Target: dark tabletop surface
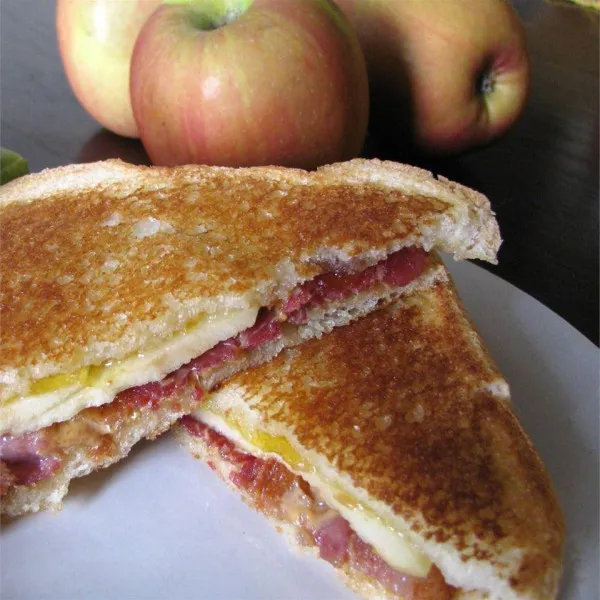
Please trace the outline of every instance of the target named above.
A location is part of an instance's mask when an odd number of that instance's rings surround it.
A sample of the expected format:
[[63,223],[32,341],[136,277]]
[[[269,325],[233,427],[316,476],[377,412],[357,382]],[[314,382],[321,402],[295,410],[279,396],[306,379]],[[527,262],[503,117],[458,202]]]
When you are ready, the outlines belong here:
[[[500,265],[488,269],[541,301],[598,345],[599,300],[598,255],[599,169],[598,16],[588,10],[536,0],[514,0],[525,23],[532,61],[533,77],[531,96],[523,117],[509,135],[489,147],[463,156],[431,162],[423,165],[481,191],[490,197],[499,221],[504,241],[499,257]],[[148,160],[138,141],[126,140],[101,129],[79,105],[69,88],[58,54],[54,21],[55,3],[49,0],[2,0],[0,11],[0,144],[26,156],[32,171],[65,164],[119,157],[138,164]],[[383,158],[395,158],[372,141],[372,151]]]

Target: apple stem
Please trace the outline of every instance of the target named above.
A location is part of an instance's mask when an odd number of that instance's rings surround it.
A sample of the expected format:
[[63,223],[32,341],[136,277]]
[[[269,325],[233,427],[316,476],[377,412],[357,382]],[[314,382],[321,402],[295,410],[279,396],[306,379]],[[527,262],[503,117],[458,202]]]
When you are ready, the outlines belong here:
[[[234,21],[250,7],[254,0],[188,0],[186,3],[190,12],[194,23],[197,28],[204,31],[209,31],[218,29]],[[170,4],[176,4],[175,0],[164,0]]]

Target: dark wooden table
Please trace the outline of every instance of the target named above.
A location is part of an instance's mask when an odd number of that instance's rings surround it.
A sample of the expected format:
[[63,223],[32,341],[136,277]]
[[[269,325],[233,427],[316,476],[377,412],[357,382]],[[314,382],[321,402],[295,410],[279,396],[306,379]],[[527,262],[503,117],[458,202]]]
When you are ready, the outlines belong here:
[[[504,237],[499,266],[489,269],[541,301],[598,345],[599,281],[598,249],[599,175],[598,17],[593,12],[538,0],[514,0],[526,25],[533,66],[532,94],[523,118],[507,137],[485,149],[430,165],[438,172],[481,190],[491,198]],[[54,22],[54,3],[49,0],[3,0],[0,11],[0,72],[1,116],[0,143],[26,156],[33,171],[58,165],[117,157],[137,163],[148,161],[139,142],[122,139],[102,130],[82,109],[69,89],[58,54]]]

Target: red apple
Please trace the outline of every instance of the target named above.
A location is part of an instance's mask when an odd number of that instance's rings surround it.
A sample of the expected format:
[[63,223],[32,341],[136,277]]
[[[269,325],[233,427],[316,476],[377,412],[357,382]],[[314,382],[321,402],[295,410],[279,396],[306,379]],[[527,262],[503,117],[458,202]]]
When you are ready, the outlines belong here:
[[357,37],[338,7],[329,0],[231,0],[192,1],[187,4],[162,5],[142,28],[134,49],[131,67],[131,100],[142,141],[153,163],[164,165],[194,163],[236,166],[270,164],[309,168],[359,155],[365,137],[368,117],[368,85],[364,60]]
[[129,75],[131,55],[136,38],[142,26],[153,11],[161,4],[161,0],[57,0],[56,23],[60,53],[69,83],[82,106],[102,125],[115,133],[129,137],[139,137],[131,106],[129,91]]
[[392,136],[391,123],[396,122],[396,135],[407,132],[421,149],[438,152],[454,152],[487,143],[504,133],[517,119],[525,102],[529,85],[529,63],[523,27],[509,2],[504,0],[335,0],[357,30],[365,55],[372,91],[372,114],[375,121],[381,121]]

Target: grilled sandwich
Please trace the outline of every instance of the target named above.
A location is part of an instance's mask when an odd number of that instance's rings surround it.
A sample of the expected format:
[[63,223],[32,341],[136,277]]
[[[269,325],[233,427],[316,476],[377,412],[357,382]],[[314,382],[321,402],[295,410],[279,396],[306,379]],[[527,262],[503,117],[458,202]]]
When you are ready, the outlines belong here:
[[0,294],[0,485],[2,513],[12,516],[46,507],[58,508],[71,479],[122,459],[139,439],[155,437],[202,402],[205,392],[236,372],[271,359],[282,350],[333,330],[412,290],[426,288],[447,276],[432,248],[448,251],[459,257],[494,261],[501,238],[487,198],[459,185],[414,168],[387,162],[357,160],[308,171],[278,168],[239,169],[193,166],[170,168],[139,167],[113,161],[63,167],[24,177],[0,188],[0,270],[3,279]]

